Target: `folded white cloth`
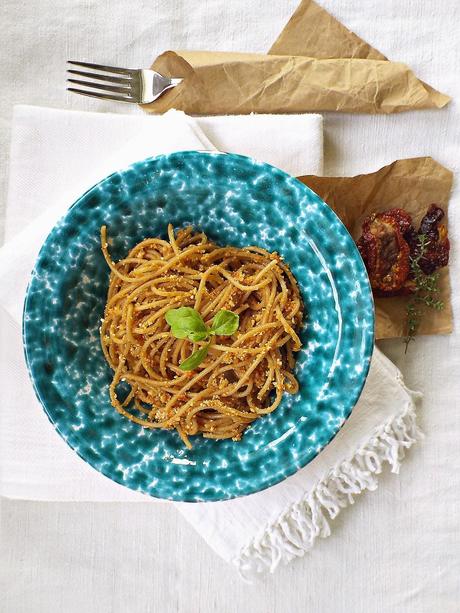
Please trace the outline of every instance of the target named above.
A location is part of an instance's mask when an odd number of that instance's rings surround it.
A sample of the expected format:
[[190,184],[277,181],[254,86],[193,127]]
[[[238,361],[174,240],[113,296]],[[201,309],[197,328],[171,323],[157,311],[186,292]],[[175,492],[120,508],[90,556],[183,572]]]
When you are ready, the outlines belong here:
[[[192,119],[174,110],[161,117],[107,115],[61,111],[22,106],[16,107],[13,127],[10,184],[7,212],[7,242],[0,252],[1,363],[0,378],[3,402],[0,418],[0,493],[8,497],[41,500],[106,501],[145,501],[150,499],[110,481],[95,471],[74,454],[54,431],[37,402],[28,379],[22,353],[20,322],[25,288],[37,251],[54,222],[82,192],[107,174],[143,157],[176,150],[213,148],[250,155],[279,166],[294,175],[307,173],[320,174],[322,169],[322,119],[316,115],[220,117]],[[274,569],[279,563],[304,554],[319,536],[329,535],[328,517],[333,518],[361,491],[377,487],[376,476],[386,461],[396,473],[406,450],[418,437],[415,416],[414,394],[405,388],[398,370],[376,349],[365,389],[351,417],[331,444],[309,465],[282,483],[252,496],[221,503],[193,504],[174,504],[218,554],[237,565],[243,576]]]

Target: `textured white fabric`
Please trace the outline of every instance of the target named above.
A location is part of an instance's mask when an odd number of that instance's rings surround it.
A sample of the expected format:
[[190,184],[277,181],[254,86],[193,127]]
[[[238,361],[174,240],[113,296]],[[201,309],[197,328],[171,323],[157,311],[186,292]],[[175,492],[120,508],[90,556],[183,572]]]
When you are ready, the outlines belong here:
[[[387,341],[380,345],[403,372],[408,386],[425,392],[420,424],[427,435],[424,443],[409,454],[399,476],[381,475],[379,489],[338,518],[333,535],[303,559],[286,567],[260,585],[246,586],[210,549],[168,505],[98,503],[36,503],[2,500],[1,610],[37,613],[64,610],[68,613],[111,611],[199,613],[249,611],[253,613],[284,612],[352,613],[458,613],[460,598],[459,504],[460,480],[458,441],[460,429],[460,336],[457,328],[451,337],[419,338],[406,357],[399,341]],[[264,1],[250,0],[188,2],[184,0],[121,1],[71,0],[58,4],[50,0],[27,3],[5,0],[1,3],[2,39],[0,49],[3,84],[0,93],[0,182],[6,184],[12,104],[24,103],[119,113],[133,112],[129,106],[105,103],[66,94],[63,84],[64,61],[69,57],[129,66],[147,66],[153,56],[167,48],[179,48],[266,51],[299,2],[295,0]],[[407,62],[421,78],[454,97],[453,103],[443,111],[428,111],[385,117],[328,114],[325,118],[325,170],[327,174],[352,174],[371,171],[398,158],[429,154],[458,173],[460,169],[460,91],[459,0],[361,0],[322,0],[321,4],[352,29],[390,57]],[[454,249],[451,268],[456,322],[460,314],[460,273],[458,252],[460,225],[460,193],[457,181],[451,202],[450,229]]]

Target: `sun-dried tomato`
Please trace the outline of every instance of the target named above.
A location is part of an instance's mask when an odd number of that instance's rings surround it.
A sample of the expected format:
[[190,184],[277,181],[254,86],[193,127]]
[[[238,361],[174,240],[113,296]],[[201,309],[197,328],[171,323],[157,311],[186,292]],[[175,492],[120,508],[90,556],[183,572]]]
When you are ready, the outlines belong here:
[[447,265],[449,260],[450,245],[447,233],[447,228],[443,225],[439,225],[444,216],[444,210],[433,203],[421,222],[418,234],[422,234],[426,236],[427,242],[422,256],[419,261],[419,266],[425,274],[431,274],[436,270]]
[[403,235],[412,228],[412,219],[409,213],[402,209],[398,208],[394,208],[386,211],[380,214],[384,218],[391,218],[398,223],[398,226],[401,233]]
[[392,294],[402,289],[408,277],[410,270],[410,249],[402,234],[401,229],[410,226],[410,217],[398,208],[391,211],[371,215],[363,223],[363,233],[357,244],[367,268],[372,288],[378,294]]
[[362,235],[356,243],[367,268],[372,288],[376,296],[386,297],[412,294],[416,289],[411,270],[411,260],[419,256],[421,235],[426,237],[423,255],[418,260],[420,268],[427,275],[448,264],[450,247],[446,227],[440,224],[445,212],[433,203],[422,220],[418,231],[413,227],[411,216],[404,210],[397,208],[374,214],[364,220],[362,227]]

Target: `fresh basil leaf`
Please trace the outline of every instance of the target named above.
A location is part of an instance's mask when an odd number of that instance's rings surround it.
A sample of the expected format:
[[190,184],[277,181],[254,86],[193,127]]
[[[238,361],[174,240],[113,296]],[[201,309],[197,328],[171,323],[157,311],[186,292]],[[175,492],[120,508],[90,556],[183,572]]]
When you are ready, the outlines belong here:
[[181,307],[177,309],[171,309],[165,313],[165,318],[167,322],[171,327],[171,332],[173,336],[179,339],[184,339],[186,338],[194,342],[204,340],[209,334],[208,330],[200,314],[194,309],[190,307]]
[[207,339],[209,335],[209,332],[207,327],[205,331],[195,332],[190,332],[187,338],[193,342],[195,342],[202,341]]
[[239,315],[227,310],[220,310],[215,316],[210,330],[212,334],[218,335],[222,335],[229,336],[233,334],[237,331],[239,324]]
[[190,371],[195,369],[207,356],[209,347],[209,343],[193,353],[179,365],[179,368],[184,371]]

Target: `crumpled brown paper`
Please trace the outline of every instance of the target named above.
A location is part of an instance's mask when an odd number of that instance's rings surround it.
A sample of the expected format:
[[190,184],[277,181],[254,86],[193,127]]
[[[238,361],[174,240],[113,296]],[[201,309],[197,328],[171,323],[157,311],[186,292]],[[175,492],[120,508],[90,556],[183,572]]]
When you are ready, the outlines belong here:
[[[435,203],[441,206],[446,213],[443,223],[447,223],[447,214],[449,199],[453,178],[453,173],[430,157],[415,158],[399,160],[373,173],[360,175],[353,177],[333,177],[303,176],[298,178],[320,196],[339,216],[355,240],[360,236],[362,220],[369,214],[396,207],[404,208],[412,217],[416,228],[431,203]],[[406,307],[410,297],[396,297],[375,299],[376,313],[376,339],[400,337],[405,337]],[[450,300],[450,284],[448,268],[440,269],[439,286],[441,290],[440,295],[445,305],[443,311],[427,310],[422,320],[418,334],[446,334],[452,331],[452,312]]]
[[212,52],[168,51],[157,58],[152,68],[165,75],[184,78],[182,83],[168,91],[156,101],[143,107],[147,112],[162,113],[172,107],[191,114],[216,114],[277,113],[320,111],[334,111],[376,113],[391,113],[414,109],[441,108],[449,102],[450,98],[420,81],[406,65],[391,61],[351,32],[312,0],[304,0],[289,21],[267,55],[259,54]]
[[386,57],[348,29],[324,9],[312,0],[304,0],[300,4],[271,48],[268,53],[278,55],[301,55],[325,59],[332,58],[349,58],[377,60],[387,60]]

